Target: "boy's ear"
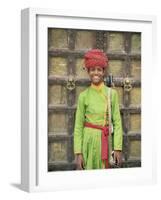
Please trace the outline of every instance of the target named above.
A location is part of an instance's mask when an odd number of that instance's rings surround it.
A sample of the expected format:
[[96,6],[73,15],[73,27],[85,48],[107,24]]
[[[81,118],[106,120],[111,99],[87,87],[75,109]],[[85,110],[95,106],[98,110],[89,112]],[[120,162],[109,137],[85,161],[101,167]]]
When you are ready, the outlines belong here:
[[108,72],[107,74],[107,69],[105,68],[103,68],[104,72],[104,76],[107,76]]

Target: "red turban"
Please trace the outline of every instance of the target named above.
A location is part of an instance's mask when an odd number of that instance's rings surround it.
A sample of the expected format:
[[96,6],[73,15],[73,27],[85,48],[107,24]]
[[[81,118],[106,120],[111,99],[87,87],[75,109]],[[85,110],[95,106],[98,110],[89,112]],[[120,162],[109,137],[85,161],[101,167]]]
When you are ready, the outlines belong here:
[[85,67],[88,68],[98,66],[103,68],[107,67],[108,63],[108,59],[106,55],[102,50],[97,49],[93,49],[91,50],[90,50],[86,53],[84,57],[85,61]]

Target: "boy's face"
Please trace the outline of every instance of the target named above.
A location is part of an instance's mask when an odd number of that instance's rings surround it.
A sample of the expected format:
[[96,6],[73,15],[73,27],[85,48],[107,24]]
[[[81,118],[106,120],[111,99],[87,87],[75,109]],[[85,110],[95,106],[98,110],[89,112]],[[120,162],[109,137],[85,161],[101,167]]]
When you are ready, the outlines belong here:
[[96,85],[99,85],[103,80],[105,72],[104,68],[97,66],[96,67],[92,67],[88,69],[88,73],[92,83]]

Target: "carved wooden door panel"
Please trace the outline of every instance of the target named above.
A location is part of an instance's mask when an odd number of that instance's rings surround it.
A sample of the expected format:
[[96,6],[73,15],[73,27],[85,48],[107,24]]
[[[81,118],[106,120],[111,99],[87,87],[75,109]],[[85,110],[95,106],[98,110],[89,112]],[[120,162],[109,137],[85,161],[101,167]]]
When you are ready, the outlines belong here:
[[63,29],[50,28],[48,31],[48,171],[73,170],[75,169],[73,150],[73,135],[75,116],[76,106],[79,93],[85,89],[90,84],[87,73],[83,68],[83,56],[86,51],[92,48],[98,48],[102,49],[107,53],[109,60],[109,64],[108,73],[112,73],[115,87],[119,94],[120,107],[122,119],[124,136],[123,152],[124,158],[123,167],[135,167],[141,165],[141,33],[103,31],[87,30]]

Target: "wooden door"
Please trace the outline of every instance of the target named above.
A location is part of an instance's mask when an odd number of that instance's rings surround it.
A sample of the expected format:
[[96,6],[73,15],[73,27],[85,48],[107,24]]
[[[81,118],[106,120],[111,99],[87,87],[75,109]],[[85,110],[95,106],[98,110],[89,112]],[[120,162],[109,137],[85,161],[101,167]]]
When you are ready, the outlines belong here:
[[[119,94],[120,108],[122,118],[124,139],[123,142],[123,152],[124,158],[123,167],[136,167],[141,166],[141,34],[132,32],[120,32],[104,31],[86,30],[64,29],[49,28],[48,31],[48,171],[73,170],[75,169],[73,150],[73,135],[75,116],[76,106],[79,93],[85,89],[90,84],[87,73],[83,68],[83,56],[86,51],[92,48],[99,48],[103,50],[107,53],[109,60],[109,64],[108,73],[112,73],[115,87]],[[128,91],[128,87],[124,87],[124,81],[126,77],[133,88]],[[67,83],[75,83],[75,87],[67,89]]]

